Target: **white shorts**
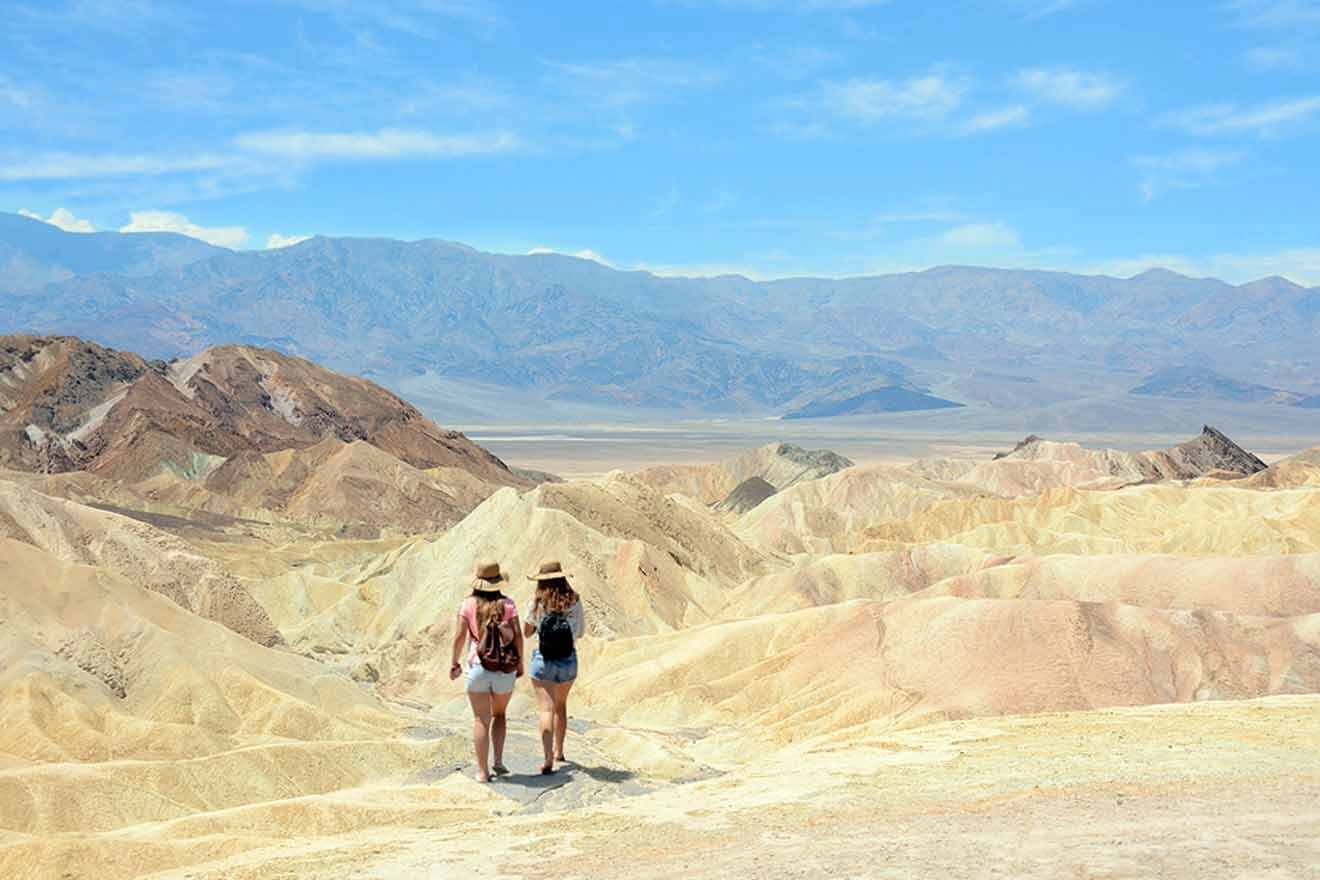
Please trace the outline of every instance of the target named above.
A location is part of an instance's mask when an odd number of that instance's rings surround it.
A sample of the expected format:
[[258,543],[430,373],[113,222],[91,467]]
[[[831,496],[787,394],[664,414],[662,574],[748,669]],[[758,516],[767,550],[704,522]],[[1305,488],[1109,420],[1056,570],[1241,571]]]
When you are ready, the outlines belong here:
[[467,692],[474,693],[490,693],[500,695],[508,694],[513,691],[516,681],[516,673],[512,672],[504,673],[487,670],[479,662],[469,665],[465,679]]

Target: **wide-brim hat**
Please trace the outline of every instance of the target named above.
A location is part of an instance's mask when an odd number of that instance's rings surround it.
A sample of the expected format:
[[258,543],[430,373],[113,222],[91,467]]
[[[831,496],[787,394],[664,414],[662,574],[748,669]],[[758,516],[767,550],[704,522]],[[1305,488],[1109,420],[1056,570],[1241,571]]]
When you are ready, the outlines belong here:
[[475,563],[473,576],[475,581],[491,584],[498,584],[507,581],[507,577],[502,572],[498,562],[485,560]]
[[563,569],[561,563],[557,560],[546,560],[541,563],[537,572],[528,575],[528,579],[534,581],[550,580],[554,579],[567,578],[568,574]]

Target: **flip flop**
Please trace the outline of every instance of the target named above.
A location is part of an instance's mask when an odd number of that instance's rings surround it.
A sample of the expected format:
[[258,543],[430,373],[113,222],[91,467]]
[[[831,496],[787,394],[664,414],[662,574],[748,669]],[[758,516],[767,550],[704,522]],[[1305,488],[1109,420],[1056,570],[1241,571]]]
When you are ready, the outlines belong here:
[[501,764],[495,764],[492,768],[492,773],[495,775],[507,775],[512,772],[505,766]]
[[541,775],[553,775],[555,771],[552,765],[543,765],[541,769]]

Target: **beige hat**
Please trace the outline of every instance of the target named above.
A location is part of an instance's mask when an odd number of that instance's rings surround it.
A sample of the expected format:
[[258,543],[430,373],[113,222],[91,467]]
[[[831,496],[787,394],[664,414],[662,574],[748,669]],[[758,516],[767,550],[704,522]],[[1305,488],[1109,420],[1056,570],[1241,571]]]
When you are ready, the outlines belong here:
[[502,573],[498,562],[483,560],[477,562],[474,568],[474,579],[494,583],[498,583],[507,580]]
[[528,575],[528,579],[535,581],[548,580],[562,578],[566,578],[567,574],[563,569],[559,560],[547,560],[542,562],[537,573]]

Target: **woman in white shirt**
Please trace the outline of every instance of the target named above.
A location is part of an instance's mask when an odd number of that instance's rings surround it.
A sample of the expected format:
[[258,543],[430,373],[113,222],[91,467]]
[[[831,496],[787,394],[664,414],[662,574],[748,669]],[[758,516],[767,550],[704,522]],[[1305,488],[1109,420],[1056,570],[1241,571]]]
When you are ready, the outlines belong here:
[[584,613],[580,598],[570,585],[560,563],[554,559],[542,563],[537,573],[529,576],[537,585],[530,613],[524,624],[524,635],[538,635],[538,646],[533,652],[530,667],[530,674],[539,705],[539,728],[544,754],[542,774],[553,773],[555,761],[565,762],[564,745],[568,715],[567,698],[578,673],[576,641],[585,631]]

